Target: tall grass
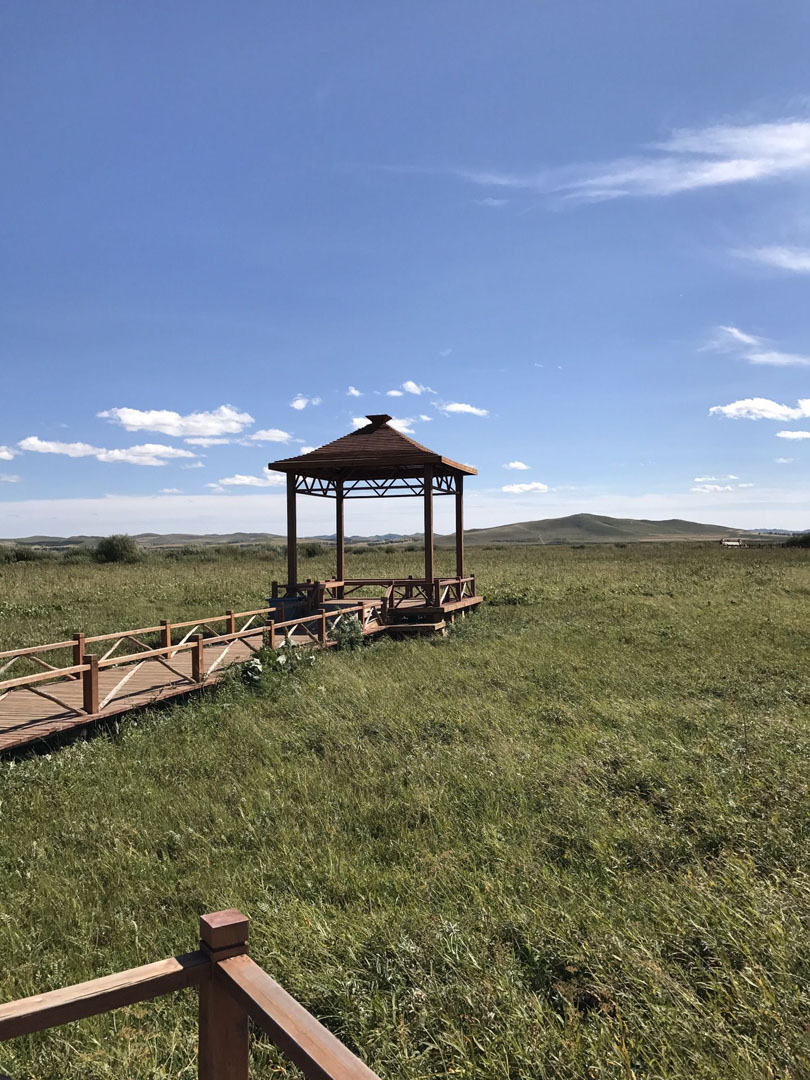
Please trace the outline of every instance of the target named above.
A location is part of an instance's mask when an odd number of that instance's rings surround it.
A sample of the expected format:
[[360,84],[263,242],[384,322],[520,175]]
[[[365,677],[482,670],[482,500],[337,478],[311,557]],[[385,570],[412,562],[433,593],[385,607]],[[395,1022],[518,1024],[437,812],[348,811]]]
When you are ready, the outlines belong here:
[[[810,888],[810,675],[806,644],[810,573],[806,551],[628,547],[474,552],[473,564],[492,602],[445,640],[376,643],[358,652],[327,653],[288,677],[272,676],[254,691],[235,682],[189,703],[122,722],[119,728],[48,754],[0,763],[0,998],[10,998],[152,960],[193,945],[198,912],[236,905],[253,918],[253,954],[384,1077],[798,1078],[810,1074],[807,1034]],[[3,602],[18,605],[14,631],[43,641],[54,617],[98,630],[254,602],[266,593],[267,562],[241,559],[201,564],[51,567],[16,564],[2,568]],[[190,993],[0,1046],[0,1069],[16,1079],[194,1076],[194,1000]],[[254,1047],[254,1076],[294,1076],[260,1040]],[[373,553],[351,571],[376,576],[389,571],[385,554]],[[326,572],[318,556],[304,576]]]

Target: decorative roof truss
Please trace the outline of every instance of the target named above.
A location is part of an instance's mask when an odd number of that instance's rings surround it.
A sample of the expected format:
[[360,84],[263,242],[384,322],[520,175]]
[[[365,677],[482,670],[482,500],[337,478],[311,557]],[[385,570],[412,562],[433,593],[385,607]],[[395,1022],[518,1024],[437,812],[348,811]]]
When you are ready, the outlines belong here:
[[[403,497],[422,496],[425,490],[424,481],[421,477],[394,475],[387,477],[368,478],[364,477],[353,477],[349,475],[343,481],[343,498]],[[295,492],[303,494],[331,498],[337,498],[337,481],[329,478],[295,475]],[[452,474],[433,476],[432,489],[434,495],[454,495],[457,489],[456,476]]]

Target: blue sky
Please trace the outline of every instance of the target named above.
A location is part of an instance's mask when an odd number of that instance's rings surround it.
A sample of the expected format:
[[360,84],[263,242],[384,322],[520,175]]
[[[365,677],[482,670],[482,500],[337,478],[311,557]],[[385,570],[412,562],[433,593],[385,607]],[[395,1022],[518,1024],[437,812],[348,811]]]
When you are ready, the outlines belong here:
[[[807,63],[810,6],[798,0],[555,2],[392,2],[67,4],[44,1],[0,8],[0,114],[2,118],[0,286],[0,536],[128,531],[283,531],[283,496],[263,464],[339,436],[367,413],[389,412],[421,443],[480,469],[468,495],[468,524],[479,526],[586,511],[647,518],[683,517],[749,527],[808,527],[810,447],[810,80]],[[418,504],[353,503],[346,522],[349,532],[419,529]],[[330,530],[331,504],[301,499],[302,531]],[[437,521],[450,532],[449,506]]]

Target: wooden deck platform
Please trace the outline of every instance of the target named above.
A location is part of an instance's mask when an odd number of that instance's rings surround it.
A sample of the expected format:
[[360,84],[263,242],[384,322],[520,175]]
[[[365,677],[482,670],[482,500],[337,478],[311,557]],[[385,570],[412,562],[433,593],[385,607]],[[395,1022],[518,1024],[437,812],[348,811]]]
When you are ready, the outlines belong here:
[[[0,678],[14,665],[37,666],[37,671],[0,681],[0,753],[13,751],[32,743],[216,684],[230,665],[245,663],[263,648],[279,649],[287,646],[322,649],[335,645],[329,632],[350,615],[358,618],[365,636],[387,633],[398,635],[443,632],[450,621],[481,603],[483,599],[457,580],[449,589],[437,582],[428,585],[408,579],[387,582],[384,596],[357,596],[380,582],[360,581],[304,583],[272,607],[178,623],[163,621],[157,626],[90,637],[77,633],[72,640],[0,653]],[[298,610],[287,618],[284,604]]]

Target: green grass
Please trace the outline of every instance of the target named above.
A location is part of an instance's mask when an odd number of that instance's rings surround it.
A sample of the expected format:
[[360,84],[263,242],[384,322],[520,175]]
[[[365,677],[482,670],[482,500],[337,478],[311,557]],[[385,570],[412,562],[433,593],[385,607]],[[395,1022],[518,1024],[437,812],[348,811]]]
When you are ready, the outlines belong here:
[[[810,561],[803,551],[683,546],[479,551],[471,562],[491,603],[446,640],[377,643],[356,653],[329,652],[288,678],[270,677],[257,692],[233,683],[184,705],[123,721],[119,728],[45,755],[0,764],[0,998],[13,998],[159,958],[194,945],[198,912],[234,905],[251,917],[254,957],[385,1078],[800,1078],[810,1074],[807,1020],[810,1003],[810,669],[807,658]],[[8,645],[189,615],[259,601],[282,565],[244,556],[207,563],[148,561],[135,566],[2,566],[0,573]],[[0,1046],[0,1070],[18,1079],[194,1076],[194,995],[189,993]],[[265,1042],[255,1040],[254,1077],[294,1076]],[[376,553],[354,561],[351,573],[419,572]],[[310,560],[303,576],[325,572],[326,560]]]

